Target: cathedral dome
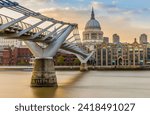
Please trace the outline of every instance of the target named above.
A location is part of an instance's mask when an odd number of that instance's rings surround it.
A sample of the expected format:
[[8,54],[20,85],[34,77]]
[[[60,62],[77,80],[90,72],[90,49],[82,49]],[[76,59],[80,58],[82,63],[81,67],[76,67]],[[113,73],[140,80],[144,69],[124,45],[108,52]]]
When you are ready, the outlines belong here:
[[94,11],[92,7],[91,19],[87,22],[87,23],[85,27],[86,31],[88,29],[100,29],[101,30],[100,24],[99,23],[95,18]]

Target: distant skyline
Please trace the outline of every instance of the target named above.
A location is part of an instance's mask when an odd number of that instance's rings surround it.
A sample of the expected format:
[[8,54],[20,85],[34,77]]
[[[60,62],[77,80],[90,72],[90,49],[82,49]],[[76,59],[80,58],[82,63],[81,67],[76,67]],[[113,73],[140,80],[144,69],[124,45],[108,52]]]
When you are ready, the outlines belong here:
[[98,0],[24,0],[11,0],[19,3],[19,4],[38,12],[40,12],[45,15],[57,19],[67,21],[74,23],[78,23],[80,32],[82,38],[82,32],[84,29],[86,22],[90,19],[91,9],[93,5],[95,11],[96,19],[100,22],[103,33],[104,31],[104,36],[109,37],[111,42],[112,40],[112,35],[116,33],[120,36],[121,40],[121,42],[133,42],[135,37],[139,42],[139,38],[140,34],[144,33],[148,35],[148,41],[150,41],[150,12],[150,8],[149,3],[150,5],[150,0]]

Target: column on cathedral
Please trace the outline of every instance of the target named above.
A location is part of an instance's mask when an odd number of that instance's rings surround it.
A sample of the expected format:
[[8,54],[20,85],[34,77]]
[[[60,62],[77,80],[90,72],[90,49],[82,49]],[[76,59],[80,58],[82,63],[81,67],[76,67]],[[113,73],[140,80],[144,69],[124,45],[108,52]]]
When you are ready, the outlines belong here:
[[99,33],[97,33],[97,41],[99,38]]
[[91,31],[89,34],[89,40],[91,40],[92,39],[91,35]]

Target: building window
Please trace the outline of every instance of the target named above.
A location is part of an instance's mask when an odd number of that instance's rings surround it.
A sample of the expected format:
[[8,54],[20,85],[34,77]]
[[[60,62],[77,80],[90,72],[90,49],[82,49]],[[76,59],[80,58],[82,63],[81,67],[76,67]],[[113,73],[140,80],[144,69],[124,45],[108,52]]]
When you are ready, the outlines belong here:
[[97,39],[97,34],[95,33],[91,33],[91,39]]
[[85,34],[85,40],[88,40],[89,38],[89,34]]

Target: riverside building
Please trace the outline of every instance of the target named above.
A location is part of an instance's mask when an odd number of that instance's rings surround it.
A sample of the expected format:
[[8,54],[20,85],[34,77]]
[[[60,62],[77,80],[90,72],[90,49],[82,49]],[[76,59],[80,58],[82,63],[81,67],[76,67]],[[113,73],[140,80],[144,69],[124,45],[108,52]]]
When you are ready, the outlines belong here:
[[106,66],[123,67],[136,67],[141,66],[150,65],[150,45],[149,43],[145,44],[142,44],[138,43],[136,39],[135,39],[133,43],[122,43],[120,42],[116,44],[117,43],[107,43],[103,42],[103,43],[96,46],[96,65],[99,66]]
[[14,39],[10,39],[0,38],[0,46],[3,47],[12,47],[10,46],[17,47],[18,48],[22,46],[22,41],[21,41]]

